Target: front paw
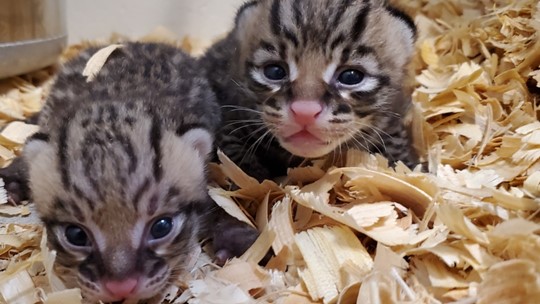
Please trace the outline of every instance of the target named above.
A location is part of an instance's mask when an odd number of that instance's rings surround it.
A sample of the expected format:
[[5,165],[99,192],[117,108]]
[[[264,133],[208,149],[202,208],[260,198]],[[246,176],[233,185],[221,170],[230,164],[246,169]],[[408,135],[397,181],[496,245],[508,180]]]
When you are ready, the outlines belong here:
[[233,218],[220,221],[216,226],[213,235],[213,247],[215,254],[215,259],[214,261],[217,265],[222,266],[230,259],[241,256],[255,241],[259,235],[259,233],[256,229],[249,225]]
[[7,199],[9,203],[16,205],[21,203],[21,202],[29,199],[28,188],[26,184],[16,181],[12,181],[5,184],[5,188],[7,192]]
[[28,200],[30,196],[30,192],[27,180],[27,174],[26,165],[21,157],[17,157],[8,167],[0,169],[0,177],[4,182],[4,187],[7,193],[8,201],[13,204],[18,204],[23,201]]

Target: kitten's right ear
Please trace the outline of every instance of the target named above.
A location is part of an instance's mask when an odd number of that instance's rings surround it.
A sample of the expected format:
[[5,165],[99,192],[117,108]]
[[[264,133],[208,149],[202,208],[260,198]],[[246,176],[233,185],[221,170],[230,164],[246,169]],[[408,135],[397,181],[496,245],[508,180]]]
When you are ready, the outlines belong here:
[[235,19],[235,28],[237,29],[241,29],[245,27],[247,22],[253,14],[253,13],[259,5],[260,1],[254,0],[246,2],[238,9]]
[[188,131],[182,135],[182,139],[186,141],[200,154],[202,158],[206,159],[212,151],[213,147],[213,137],[206,129],[200,128],[195,128]]
[[23,152],[24,157],[28,160],[35,159],[37,155],[45,149],[49,144],[49,135],[41,132],[37,132],[28,138],[24,147]]

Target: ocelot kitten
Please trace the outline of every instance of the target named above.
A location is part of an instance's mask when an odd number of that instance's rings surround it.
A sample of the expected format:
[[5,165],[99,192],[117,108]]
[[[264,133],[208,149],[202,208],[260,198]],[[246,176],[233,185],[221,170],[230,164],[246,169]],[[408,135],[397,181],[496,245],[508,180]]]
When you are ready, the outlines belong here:
[[400,160],[410,166],[416,165],[417,158],[411,146],[408,132],[402,120],[410,101],[410,93],[405,83],[408,64],[413,53],[416,31],[413,21],[405,14],[384,1],[370,0],[261,0],[247,2],[238,10],[234,28],[228,36],[210,48],[201,60],[222,107],[223,125],[217,136],[217,145],[234,161],[250,174],[260,180],[286,174],[287,167],[295,165],[303,158],[316,158],[353,147],[384,154],[391,162]]
[[211,90],[194,59],[174,47],[160,44],[129,43],[113,52],[95,79],[89,82],[81,75],[86,63],[97,48],[89,49],[65,65],[58,76],[39,119],[40,131],[29,139],[24,149],[23,160],[29,175],[29,187],[40,217],[47,229],[49,246],[57,252],[57,268],[68,287],[80,287],[87,302],[109,302],[125,300],[132,304],[144,299],[152,302],[160,298],[159,293],[183,271],[189,253],[197,244],[205,216],[213,205],[207,193],[206,168],[207,158],[213,147],[213,135],[219,122],[219,107]]

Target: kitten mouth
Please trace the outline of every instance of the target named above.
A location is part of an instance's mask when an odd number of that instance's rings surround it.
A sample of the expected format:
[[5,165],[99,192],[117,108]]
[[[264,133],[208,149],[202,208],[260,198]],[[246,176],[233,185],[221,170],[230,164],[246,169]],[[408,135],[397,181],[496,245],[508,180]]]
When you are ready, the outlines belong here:
[[308,131],[307,130],[303,130],[285,138],[284,141],[288,144],[296,146],[307,147],[309,147],[327,145],[327,143],[319,138]]
[[281,139],[280,142],[283,148],[284,148],[294,155],[302,157],[311,158],[317,158],[325,155],[332,151],[333,148],[330,142],[323,140],[317,136],[310,132],[304,129],[303,130]]

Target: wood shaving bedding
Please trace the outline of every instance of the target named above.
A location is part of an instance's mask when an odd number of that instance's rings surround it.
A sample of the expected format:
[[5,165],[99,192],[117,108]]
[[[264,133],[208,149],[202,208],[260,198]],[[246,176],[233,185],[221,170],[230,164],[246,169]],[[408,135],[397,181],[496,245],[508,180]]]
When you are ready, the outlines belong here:
[[[540,3],[533,0],[509,1],[497,0],[468,1],[464,0],[398,1],[414,17],[419,29],[418,54],[414,61],[415,87],[411,115],[417,148],[428,163],[429,174],[399,165],[393,170],[382,157],[349,150],[340,167],[329,167],[324,160],[316,161],[310,167],[292,169],[282,183],[267,181],[260,183],[246,175],[221,153],[222,165],[211,165],[215,184],[209,190],[213,198],[232,215],[258,228],[262,235],[243,256],[219,268],[212,265],[203,251],[193,254],[193,269],[168,290],[167,302],[172,303],[452,303],[536,303],[540,297],[540,125],[539,121],[540,77]],[[2,217],[24,216],[30,212],[26,206],[14,207],[5,202],[5,192],[0,195],[0,237],[0,303],[81,303],[79,290],[66,290],[52,270],[54,254],[46,248],[40,225],[3,224]],[[16,121],[40,111],[55,69],[46,69],[31,74],[0,81],[0,121],[5,127],[0,134],[0,165],[6,165],[20,152],[22,141],[36,129]],[[140,40],[170,42],[200,55],[203,44],[187,39],[179,41],[163,28]],[[70,58],[89,43],[69,47],[63,58]],[[275,254],[264,268],[257,265],[271,247]],[[110,42],[126,41],[125,37],[114,36]],[[238,185],[238,190],[228,190],[231,183]]]

